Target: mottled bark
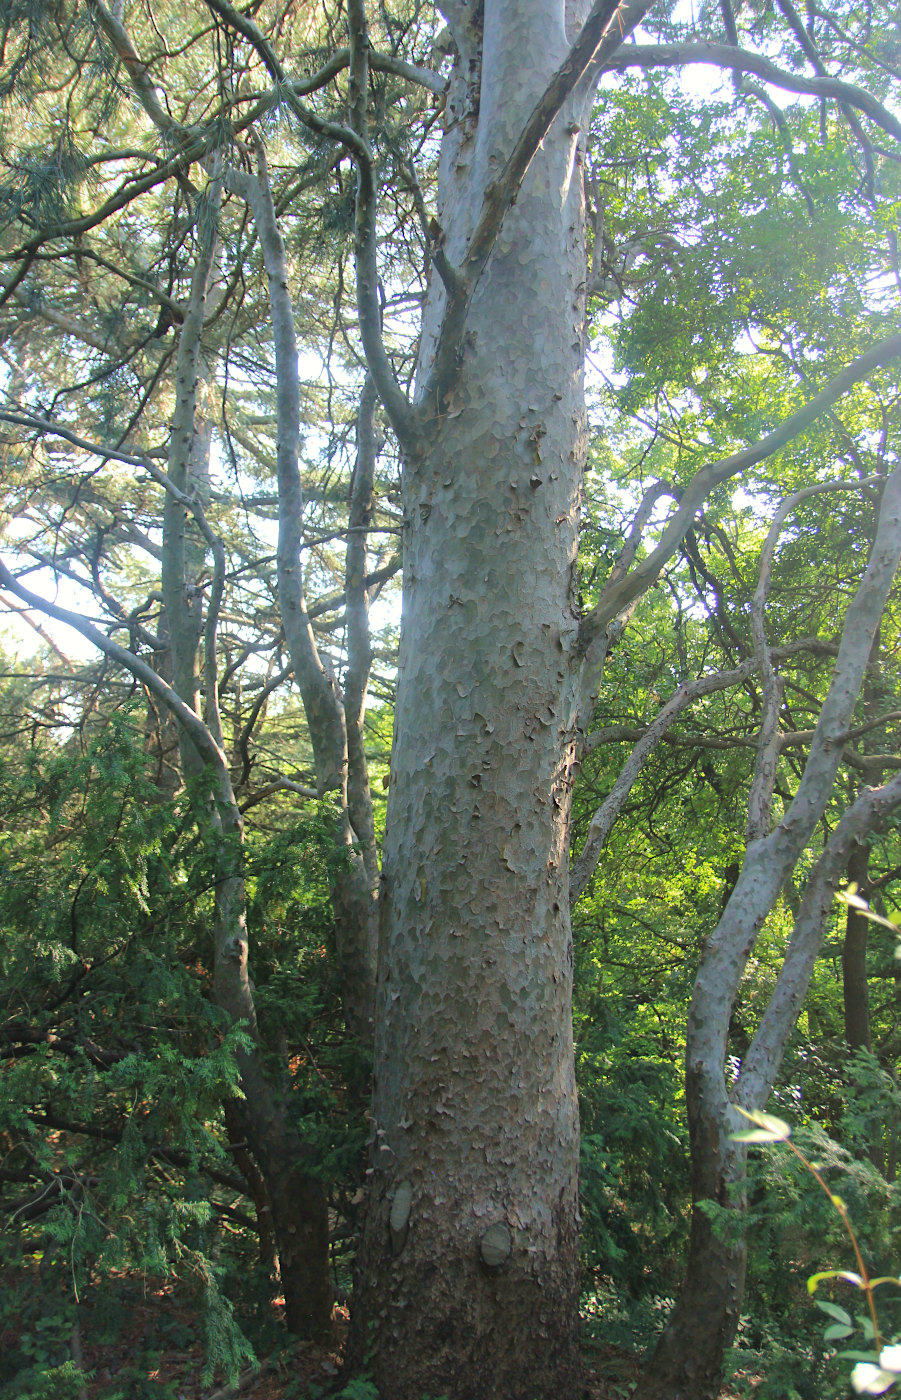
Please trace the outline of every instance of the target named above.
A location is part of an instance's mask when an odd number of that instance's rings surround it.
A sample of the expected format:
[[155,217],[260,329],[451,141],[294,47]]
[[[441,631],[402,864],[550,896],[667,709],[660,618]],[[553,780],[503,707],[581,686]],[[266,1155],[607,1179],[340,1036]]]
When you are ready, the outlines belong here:
[[[578,631],[570,594],[585,443],[582,392],[584,242],[576,131],[560,121],[538,154],[471,303],[457,374],[433,403],[421,398],[421,450],[408,456],[404,476],[404,600],[393,757],[383,868],[371,1197],[360,1260],[355,1347],[391,1400],[445,1394],[457,1400],[503,1395],[508,1400],[572,1396],[577,1384],[578,1121],[571,1041],[571,972],[567,840],[575,736],[571,676]],[[480,193],[566,48],[560,13],[549,6],[543,51],[516,41],[516,24],[531,36],[538,20],[532,3],[487,17],[483,61],[491,72],[477,129],[451,126],[439,214],[451,257],[461,256],[478,210]],[[436,387],[428,358],[438,337],[426,329],[420,383]],[[445,297],[436,279],[426,327],[439,320]],[[450,106],[472,100],[463,73]]]

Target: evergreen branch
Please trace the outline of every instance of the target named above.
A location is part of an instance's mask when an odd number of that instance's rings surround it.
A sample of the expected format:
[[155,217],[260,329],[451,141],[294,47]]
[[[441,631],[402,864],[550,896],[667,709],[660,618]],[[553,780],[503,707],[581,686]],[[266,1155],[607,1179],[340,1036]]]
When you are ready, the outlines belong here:
[[360,333],[368,365],[380,397],[402,446],[411,450],[415,441],[414,415],[410,402],[398,382],[387,354],[383,338],[377,258],[377,195],[374,166],[370,155],[368,114],[369,58],[369,41],[364,0],[348,0],[348,26],[350,38],[350,114],[358,140],[367,153],[366,159],[357,162],[357,185],[354,213],[354,234],[357,307]]
[[35,300],[20,286],[14,285],[8,288],[0,281],[0,288],[33,315],[37,316],[64,333],[103,353],[109,349],[109,340],[96,334],[92,328],[40,300]]
[[81,615],[43,598],[22,585],[4,562],[0,559],[0,586],[12,593],[28,606],[73,628],[110,660],[121,666],[163,703],[193,742],[204,761],[213,766],[222,798],[234,805],[226,755],[213,738],[206,724],[157,673],[153,668],[132,652],[114,641]]
[[299,101],[293,84],[288,78],[269,41],[252,19],[234,9],[226,0],[205,0],[207,7],[232,29],[246,38],[259,55],[278,88],[278,94],[285,99],[304,126],[318,135],[341,143],[360,161],[366,162],[370,160],[369,148],[360,141],[355,131],[350,127],[323,119]]
[[87,0],[89,12],[108,39],[127,72],[133,89],[146,113],[157,128],[166,136],[184,138],[187,134],[185,128],[173,119],[161,104],[155,87],[150,80],[148,67],[140,58],[127,31],[119,19],[115,17],[100,0]]
[[129,284],[145,291],[168,312],[174,323],[181,324],[184,318],[184,308],[179,302],[165,292],[152,281],[114,263],[88,247],[79,246],[60,249],[50,253],[40,253],[36,255],[36,261],[55,262],[68,257],[88,260],[103,268]]

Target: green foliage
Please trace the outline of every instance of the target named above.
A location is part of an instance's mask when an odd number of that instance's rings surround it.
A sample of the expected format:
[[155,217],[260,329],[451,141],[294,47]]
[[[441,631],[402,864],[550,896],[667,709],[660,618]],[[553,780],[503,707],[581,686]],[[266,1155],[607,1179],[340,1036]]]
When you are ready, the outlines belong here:
[[[18,1281],[0,1325],[22,1334],[0,1377],[0,1396],[65,1394],[75,1372],[66,1357],[77,1299],[100,1309],[106,1291],[132,1275],[187,1290],[203,1336],[206,1384],[218,1371],[233,1376],[255,1355],[251,1339],[273,1344],[244,1303],[259,1267],[257,1238],[244,1224],[223,1234],[223,1222],[247,1219],[242,1185],[229,1150],[222,1105],[239,1095],[239,1056],[250,1045],[245,1027],[228,1025],[210,999],[212,893],[216,867],[195,826],[191,791],[164,799],[145,754],[142,709],[127,707],[74,726],[70,739],[0,749],[0,917],[5,947],[2,1038],[5,1092],[0,1110],[0,1203],[8,1216],[0,1250],[2,1276]],[[288,1045],[295,1086],[292,1108],[327,1182],[348,1174],[358,1155],[363,1131],[338,1104],[344,1060],[327,914],[332,817],[326,809],[270,835],[255,831],[249,841],[250,924],[261,954],[256,966],[262,1026],[273,1026],[272,1056]],[[14,686],[7,707],[21,703]]]

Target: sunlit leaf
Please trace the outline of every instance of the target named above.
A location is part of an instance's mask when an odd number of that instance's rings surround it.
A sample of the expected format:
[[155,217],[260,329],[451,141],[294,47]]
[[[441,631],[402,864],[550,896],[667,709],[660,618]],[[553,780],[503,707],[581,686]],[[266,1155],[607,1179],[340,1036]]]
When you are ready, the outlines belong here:
[[791,1126],[780,1118],[758,1111],[748,1111],[738,1106],[737,1112],[754,1124],[756,1128],[729,1135],[733,1141],[757,1143],[787,1141],[791,1135]]

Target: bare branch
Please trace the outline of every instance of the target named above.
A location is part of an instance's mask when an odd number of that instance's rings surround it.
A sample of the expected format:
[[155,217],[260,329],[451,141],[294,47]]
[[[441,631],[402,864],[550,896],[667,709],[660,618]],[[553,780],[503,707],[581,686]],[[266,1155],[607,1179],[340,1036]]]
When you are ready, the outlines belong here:
[[714,487],[764,460],[788,444],[847,392],[876,369],[890,363],[901,355],[901,334],[875,344],[838,374],[805,405],[757,443],[700,469],[683,490],[678,508],[667,525],[659,543],[628,575],[605,590],[595,607],[583,620],[580,631],[580,647],[585,653],[625,608],[648,589],[682,542],[706,497]]
[[866,789],[845,812],[830,837],[807,882],[783,962],[774,989],[743,1062],[733,1100],[745,1108],[763,1108],[774,1083],[788,1038],[791,1034],[806,993],[814,964],[822,944],[826,922],[837,885],[847,865],[852,848],[880,824],[901,801],[901,773],[878,789]]
[[676,690],[641,736],[625,763],[610,793],[591,821],[583,848],[572,867],[570,878],[570,901],[574,905],[589,882],[610,832],[629,793],[652,751],[684,709],[697,698],[729,688],[748,678],[756,668],[757,661],[745,661],[740,667],[685,683]]
[[846,104],[860,111],[895,140],[901,141],[901,121],[871,94],[856,85],[829,76],[812,76],[789,72],[780,68],[763,56],[727,45],[711,43],[679,43],[667,45],[631,45],[623,48],[604,63],[604,71],[624,71],[629,68],[681,67],[693,64],[709,65],[736,72],[752,73],[769,83],[784,90]]
[[769,833],[780,740],[778,725],[783,689],[773,664],[765,629],[765,609],[777,542],[784,524],[800,503],[812,496],[826,492],[857,490],[880,481],[879,477],[870,477],[863,480],[826,482],[814,484],[795,493],[784,501],[777,511],[761,550],[758,582],[752,599],[751,624],[756,659],[763,678],[763,709],[755,770],[751,788],[746,836],[749,842],[759,839]]
[[276,455],[278,483],[279,534],[277,555],[279,599],[283,625],[296,679],[302,695],[314,751],[320,793],[333,789],[342,790],[346,777],[346,743],[343,713],[333,679],[327,673],[317,650],[306,605],[301,567],[303,495],[298,464],[300,407],[298,353],[286,253],[277,221],[262,143],[256,143],[258,170],[256,175],[231,169],[223,174],[228,187],[247,201],[253,212],[267,273],[276,365],[276,400],[278,428]]
[[20,599],[29,607],[71,627],[90,642],[103,654],[126,670],[150,691],[173,715],[178,723],[186,730],[202,758],[214,768],[222,796],[234,803],[225,752],[215,741],[205,723],[149,665],[130,651],[117,643],[80,615],[42,598],[22,585],[5,564],[0,559],[0,585]]

